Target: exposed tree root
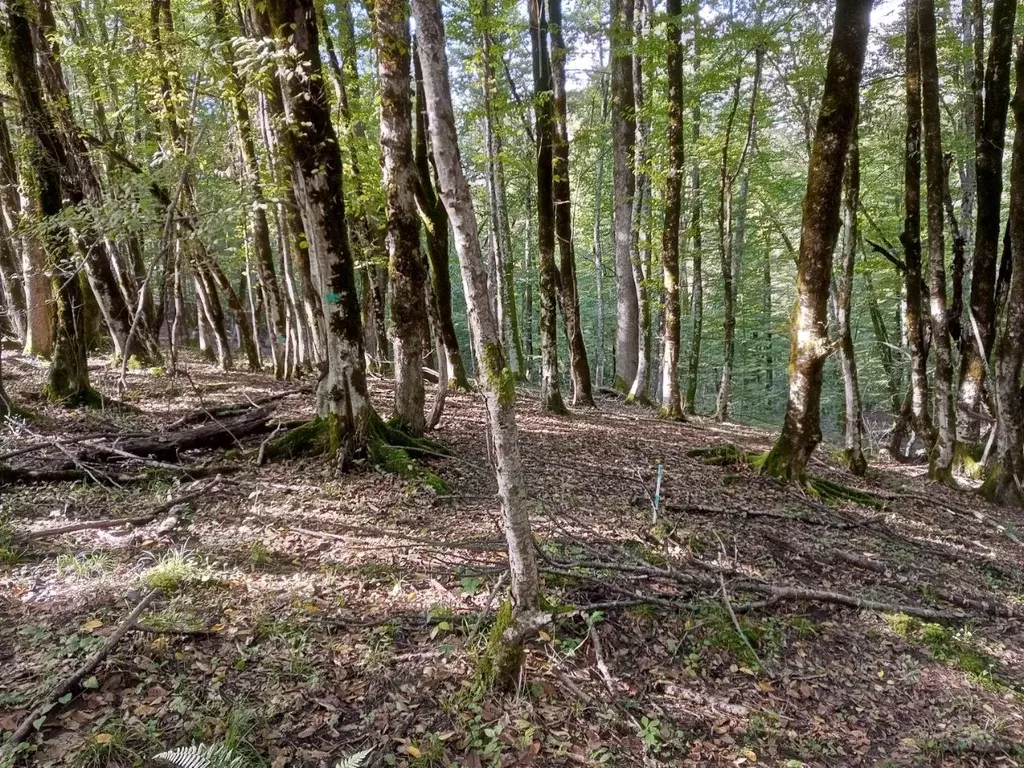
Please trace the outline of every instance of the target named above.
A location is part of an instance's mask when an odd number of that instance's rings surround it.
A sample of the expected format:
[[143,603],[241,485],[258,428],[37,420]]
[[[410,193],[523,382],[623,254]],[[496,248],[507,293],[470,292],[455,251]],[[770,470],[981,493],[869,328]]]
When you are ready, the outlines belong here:
[[734,466],[742,464],[750,464],[752,460],[752,455],[733,443],[724,444],[690,450],[685,454],[689,457],[699,459],[706,464],[716,466]]
[[810,493],[820,500],[826,502],[831,501],[846,501],[873,508],[880,509],[884,507],[885,503],[884,499],[872,493],[819,477],[808,475],[805,486]]

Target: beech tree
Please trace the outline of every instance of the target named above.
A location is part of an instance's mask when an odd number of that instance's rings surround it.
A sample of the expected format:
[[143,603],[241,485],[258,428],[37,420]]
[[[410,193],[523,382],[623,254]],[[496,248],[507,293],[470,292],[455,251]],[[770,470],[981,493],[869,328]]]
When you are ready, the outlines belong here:
[[859,90],[870,24],[871,0],[839,0],[836,7],[824,89],[811,151],[797,268],[797,300],[793,313],[788,404],[781,434],[764,460],[763,471],[779,478],[801,482],[805,479],[807,462],[821,439],[820,406],[823,366],[828,353],[827,306],[833,254],[839,230],[843,168],[856,121]]

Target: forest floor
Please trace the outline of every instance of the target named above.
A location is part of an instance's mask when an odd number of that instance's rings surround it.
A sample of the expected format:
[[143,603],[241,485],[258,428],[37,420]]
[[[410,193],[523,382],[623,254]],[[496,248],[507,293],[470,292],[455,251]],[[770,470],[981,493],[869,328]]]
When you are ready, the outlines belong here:
[[[765,451],[770,433],[698,419],[679,425],[610,398],[563,419],[540,413],[530,391],[520,394],[520,435],[550,623],[530,641],[520,685],[505,695],[479,685],[490,622],[507,582],[480,396],[452,392],[435,438],[452,456],[428,456],[403,475],[366,466],[341,476],[322,458],[254,463],[266,433],[244,439],[235,451],[201,451],[165,463],[229,468],[197,480],[166,467],[83,458],[88,434],[109,447],[116,435],[167,430],[196,409],[272,396],[275,419],[309,417],[313,398],[267,376],[224,372],[190,359],[187,377],[167,378],[158,371],[129,371],[123,409],[62,411],[30,398],[42,385],[44,368],[27,358],[6,357],[4,382],[18,401],[44,416],[28,426],[4,425],[0,454],[37,446],[0,462],[27,469],[69,464],[108,482],[43,482],[0,486],[0,731],[7,736],[50,691],[103,643],[153,588],[160,591],[106,660],[37,722],[21,762],[34,765],[131,766],[172,745],[227,741],[253,766],[326,766],[361,749],[373,749],[365,765],[430,766],[919,766],[1024,765],[1024,512],[991,507],[969,492],[931,486],[921,466],[873,465],[863,481],[846,474],[823,445],[811,469],[819,475],[873,492],[874,505],[827,504],[764,478],[746,464],[710,466],[687,451],[724,442]],[[191,500],[141,525],[87,529],[51,536],[42,533],[74,522],[139,517],[182,495]],[[92,373],[100,390],[114,396],[116,375],[97,360]],[[390,412],[390,382],[372,380],[378,412]],[[665,467],[659,518],[651,522],[657,462]],[[818,590],[810,602],[784,588]]]

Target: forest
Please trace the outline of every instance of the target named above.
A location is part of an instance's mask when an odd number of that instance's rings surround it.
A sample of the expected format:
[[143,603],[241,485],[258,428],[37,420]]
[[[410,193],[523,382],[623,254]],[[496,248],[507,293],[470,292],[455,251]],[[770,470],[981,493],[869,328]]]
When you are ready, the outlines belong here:
[[369,768],[544,766],[1007,766],[1024,764],[1024,272],[1024,149],[1024,11],[1012,0],[105,0],[0,0],[0,767]]

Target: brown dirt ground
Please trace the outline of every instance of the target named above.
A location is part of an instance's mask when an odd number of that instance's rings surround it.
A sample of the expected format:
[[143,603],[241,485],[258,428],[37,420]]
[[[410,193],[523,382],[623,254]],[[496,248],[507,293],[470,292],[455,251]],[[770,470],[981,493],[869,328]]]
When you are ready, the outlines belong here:
[[[367,765],[430,766],[919,766],[1024,765],[1024,513],[981,503],[972,493],[930,486],[921,467],[875,464],[863,482],[846,475],[823,446],[814,472],[888,497],[883,509],[821,503],[764,479],[748,466],[712,467],[686,455],[691,448],[729,442],[764,451],[769,433],[708,422],[666,423],[647,410],[610,400],[564,419],[541,414],[528,391],[520,397],[520,435],[549,605],[557,619],[530,642],[520,685],[508,695],[475,690],[476,666],[483,655],[504,558],[479,396],[453,393],[435,438],[454,454],[416,462],[444,479],[440,494],[422,477],[402,477],[367,465],[341,476],[321,457],[253,466],[261,436],[233,452],[184,457],[185,464],[237,464],[239,472],[197,482],[208,491],[177,517],[141,527],[83,531],[25,543],[23,534],[76,521],[138,515],[184,490],[166,477],[115,487],[77,482],[0,488],[0,513],[17,560],[0,568],[0,731],[10,732],[47,690],[85,659],[160,575],[170,586],[140,621],[155,632],[132,631],[72,699],[50,711],[23,762],[31,765],[134,766],[164,747],[201,741],[228,741],[254,766],[329,766],[348,753],[373,746]],[[225,373],[190,359],[187,378],[132,371],[122,400],[140,411],[61,411],[31,398],[44,375],[39,363],[7,357],[6,386],[21,403],[47,416],[45,423],[3,427],[0,454],[46,437],[165,429],[185,412],[295,389],[264,375]],[[785,602],[741,612],[760,597],[742,584],[750,581],[839,592],[881,602],[966,612],[969,619],[941,624],[822,602]],[[309,394],[280,398],[275,416],[296,419],[312,412]],[[665,469],[663,512],[652,526],[650,497],[658,460]],[[10,459],[13,466],[41,466],[65,458],[52,448]],[[93,381],[112,394],[116,375],[96,360]],[[389,382],[371,382],[379,413],[389,412]],[[563,563],[597,560],[610,567],[570,568]],[[743,641],[726,608],[739,608]],[[620,602],[602,610],[576,606]]]

